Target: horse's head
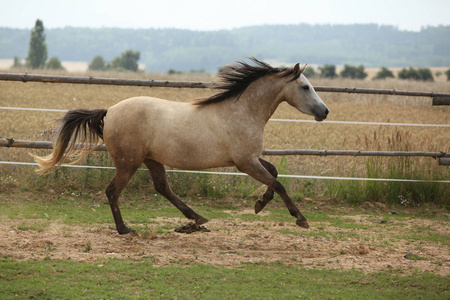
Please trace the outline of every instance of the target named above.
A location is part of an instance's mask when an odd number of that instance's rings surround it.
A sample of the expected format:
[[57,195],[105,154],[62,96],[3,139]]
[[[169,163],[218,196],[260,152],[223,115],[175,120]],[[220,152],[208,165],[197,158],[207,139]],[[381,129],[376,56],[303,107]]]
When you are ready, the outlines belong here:
[[296,79],[288,81],[283,90],[285,100],[291,105],[296,108],[300,111],[306,114],[314,116],[316,121],[323,121],[327,116],[330,111],[315,91],[313,87],[304,75],[302,74],[306,66],[306,65],[301,68],[297,63],[293,69],[293,75]]

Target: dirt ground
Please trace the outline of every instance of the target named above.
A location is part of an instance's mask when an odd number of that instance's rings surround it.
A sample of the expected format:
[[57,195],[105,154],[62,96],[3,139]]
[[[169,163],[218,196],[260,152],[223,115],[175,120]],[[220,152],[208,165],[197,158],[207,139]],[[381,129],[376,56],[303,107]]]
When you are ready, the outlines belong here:
[[[297,265],[309,268],[357,269],[366,272],[388,271],[397,269],[406,274],[425,271],[444,276],[450,276],[450,248],[448,244],[419,241],[395,237],[409,231],[418,226],[424,226],[437,234],[450,236],[449,228],[436,220],[413,218],[401,219],[399,226],[388,226],[368,215],[348,215],[339,218],[351,218],[359,224],[371,225],[364,229],[344,228],[329,226],[324,226],[324,222],[310,222],[311,229],[303,229],[296,226],[294,222],[254,221],[243,221],[239,219],[226,219],[212,220],[205,225],[211,232],[196,232],[189,234],[177,233],[173,230],[160,235],[152,231],[152,224],[148,224],[149,229],[137,236],[127,235],[119,235],[114,228],[106,227],[75,227],[54,223],[47,229],[42,231],[28,230],[19,230],[19,220],[2,220],[0,227],[0,255],[19,260],[40,259],[49,258],[98,263],[100,267],[103,258],[119,258],[135,260],[150,260],[155,266],[164,266],[174,264],[200,263],[231,267],[244,263],[271,262],[281,262],[288,265]],[[158,218],[157,222],[177,228],[180,224],[187,223],[185,219],[177,218]],[[303,235],[303,231],[308,234],[326,231],[331,236]],[[250,214],[252,210],[242,210],[231,214]],[[413,253],[412,259],[405,258],[406,253]],[[31,224],[40,220],[29,220]],[[128,224],[135,227],[140,224]],[[270,211],[262,211],[267,215]]]

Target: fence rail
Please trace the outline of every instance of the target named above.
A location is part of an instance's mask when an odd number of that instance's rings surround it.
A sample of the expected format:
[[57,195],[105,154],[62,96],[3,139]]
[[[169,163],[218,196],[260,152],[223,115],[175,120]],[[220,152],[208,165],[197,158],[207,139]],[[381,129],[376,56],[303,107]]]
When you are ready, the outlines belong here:
[[[340,180],[363,181],[375,181],[398,182],[406,182],[439,183],[450,183],[450,180],[433,180],[411,179],[380,178],[369,178],[349,177],[327,176],[304,175],[284,174],[278,174],[279,179],[280,178],[312,179],[327,180]],[[218,175],[241,176],[248,176],[247,174],[239,172],[230,172],[208,171],[191,171],[187,170],[167,169],[166,172],[171,173],[186,173],[199,174]],[[114,170],[115,167],[96,166],[88,165],[66,165],[64,164],[59,167],[76,168],[96,169],[107,170]],[[11,165],[34,166],[38,166],[38,163],[24,162],[4,161],[0,161],[0,165]],[[147,169],[137,169],[143,171],[147,171]]]
[[135,86],[158,87],[190,88],[210,88],[218,84],[211,82],[178,81],[156,80],[150,79],[146,80],[130,79],[104,78],[88,76],[89,77],[69,76],[43,75],[20,74],[10,73],[0,73],[0,80],[7,81],[37,82],[50,83],[60,83],[83,84],[119,85]]
[[[421,152],[399,151],[370,151],[348,150],[317,150],[303,149],[281,150],[274,150],[264,149],[261,155],[276,156],[303,155],[316,156],[386,156],[391,157],[395,156],[412,157],[422,157],[443,158],[450,158],[450,153],[440,152]],[[26,148],[45,149],[53,149],[53,143],[48,141],[33,141],[9,139],[0,138],[0,147]],[[102,145],[95,150],[99,151],[107,151],[106,145]]]
[[[326,121],[318,122],[314,120],[294,119],[282,119],[272,118],[268,121],[275,122],[280,122],[303,123],[326,124],[336,124],[345,125],[343,124],[352,125],[365,125],[388,126],[398,126],[421,127],[437,127],[450,128],[450,124],[434,124],[412,123],[402,123],[380,122],[370,122],[348,121]],[[21,111],[49,112],[63,112],[65,113],[69,111],[68,109],[56,109],[36,108],[14,107],[8,107],[0,106],[0,110]]]
[[[156,80],[150,79],[146,80],[134,79],[127,79],[105,78],[87,76],[89,77],[67,76],[45,75],[39,75],[8,73],[0,73],[0,80],[7,81],[35,82],[52,83],[90,84],[115,85],[141,86],[152,87],[194,88],[212,88],[218,85],[218,83],[212,82],[178,81]],[[428,97],[433,98],[433,105],[450,105],[450,93],[419,92],[415,91],[400,91],[392,89],[377,89],[359,88],[337,87],[329,87],[317,86],[313,88],[318,92],[350,93],[361,94],[369,94],[388,95],[405,96]]]

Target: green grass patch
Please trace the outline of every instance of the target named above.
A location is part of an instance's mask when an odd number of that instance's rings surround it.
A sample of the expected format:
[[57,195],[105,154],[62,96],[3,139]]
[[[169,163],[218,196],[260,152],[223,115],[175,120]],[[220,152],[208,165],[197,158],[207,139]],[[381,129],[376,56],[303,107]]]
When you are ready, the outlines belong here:
[[208,299],[345,299],[404,299],[411,298],[434,299],[444,299],[449,297],[448,278],[426,273],[416,274],[410,277],[397,275],[393,273],[385,272],[367,274],[354,270],[345,271],[308,269],[276,263],[245,264],[232,268],[218,267],[200,264],[185,264],[162,267],[154,267],[150,256],[147,261],[134,262],[116,259],[104,260],[93,263],[53,260],[19,262],[5,259],[0,262],[0,293],[2,299],[33,298],[49,299],[54,298],[66,299],[71,298],[112,298],[116,299],[127,298],[191,299],[195,298]]
[[410,232],[412,233],[396,234],[392,234],[392,238],[404,239],[410,242],[416,243],[421,242],[431,242],[438,243],[442,245],[446,245],[446,246],[450,245],[450,239],[448,235],[433,233],[434,232],[422,233],[416,233]]
[[48,222],[42,223],[38,223],[22,222],[17,228],[18,230],[27,231],[31,230],[32,231],[42,231],[47,230],[50,224]]
[[[0,214],[10,219],[44,220],[55,221],[70,225],[90,225],[102,223],[112,223],[113,221],[110,207],[108,203],[80,195],[72,195],[55,196],[48,199],[44,202],[33,199],[18,201],[4,203],[0,202]],[[156,197],[143,199],[140,197],[124,197],[119,205],[123,216],[126,222],[133,223],[151,223],[154,218],[161,217],[179,217],[184,218],[182,213],[165,199],[157,196]],[[229,217],[229,214],[222,211],[223,210],[203,206],[197,207],[193,204],[194,210],[207,217],[216,219]],[[24,230],[29,230],[37,226],[45,226],[42,224],[31,224],[27,223],[23,224]],[[40,230],[36,228],[32,230]]]
[[[103,195],[92,196],[88,194],[77,194],[72,191],[58,195],[49,195],[46,199],[32,197],[4,202],[0,202],[0,215],[10,219],[27,219],[21,224],[22,230],[45,230],[49,222],[58,222],[69,225],[80,225],[113,224],[110,207]],[[150,224],[155,223],[154,219],[160,217],[177,217],[184,218],[183,214],[163,197],[155,194],[148,197],[124,195],[119,203],[124,219],[127,223],[140,224]],[[335,211],[310,209],[302,210],[309,222],[320,222],[314,227],[322,228],[330,226],[346,229],[370,229],[379,224],[370,225],[365,222],[360,222],[342,215],[356,215],[368,212],[353,208],[344,212]],[[225,199],[217,199],[213,201],[206,199],[187,199],[186,203],[192,207],[195,211],[209,219],[225,219],[231,217],[230,213],[224,211],[239,211],[235,206],[236,202]],[[251,213],[232,215],[236,220],[251,221],[265,221],[293,223],[296,221],[284,206],[275,200],[264,209],[270,214],[258,215]],[[399,215],[381,214],[372,214],[374,219],[385,220],[383,226],[387,228],[397,228],[403,224],[403,220],[419,217],[416,215],[403,213]],[[417,227],[404,235],[411,235],[411,239],[417,238],[413,234],[427,233],[420,236],[427,236],[429,240],[448,244],[444,237],[434,233],[430,227]],[[420,209],[420,218],[437,219],[447,223],[449,218],[432,212],[426,214]],[[249,208],[253,206],[253,201],[247,201],[239,206]],[[40,222],[29,222],[28,220],[35,220]]]

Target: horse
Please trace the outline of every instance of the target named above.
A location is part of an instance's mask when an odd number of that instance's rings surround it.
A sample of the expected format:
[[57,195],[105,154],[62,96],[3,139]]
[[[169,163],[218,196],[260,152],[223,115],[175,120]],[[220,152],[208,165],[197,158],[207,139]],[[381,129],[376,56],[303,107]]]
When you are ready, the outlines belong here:
[[276,68],[251,56],[250,62],[239,61],[232,65],[225,66],[224,70],[218,74],[220,80],[215,89],[222,90],[213,96],[188,102],[177,102],[145,96],[128,98],[106,109],[79,109],[71,110],[61,119],[52,153],[43,157],[32,155],[40,167],[35,171],[42,174],[49,173],[58,168],[70,158],[76,159],[71,163],[78,162],[101,145],[101,139],[106,146],[116,168],[114,177],[106,189],[106,193],[118,233],[124,234],[137,232],[124,224],[118,203],[120,194],[142,163],[148,168],[156,191],[162,195],[174,205],[189,219],[194,220],[197,225],[202,225],[210,220],[198,214],[175,195],[167,181],[165,166],[187,170],[196,170],[234,166],[268,187],[262,198],[254,203],[256,215],[274,198],[274,192],[280,196],[292,216],[296,218],[296,225],[305,228],[309,228],[308,222],[290,198],[282,184],[277,179],[278,173],[276,167],[262,158],[264,127],[279,105],[284,101],[303,113],[314,116],[316,121],[322,121],[327,117],[329,110],[302,72],[306,66],[301,67],[298,63],[292,68]]

